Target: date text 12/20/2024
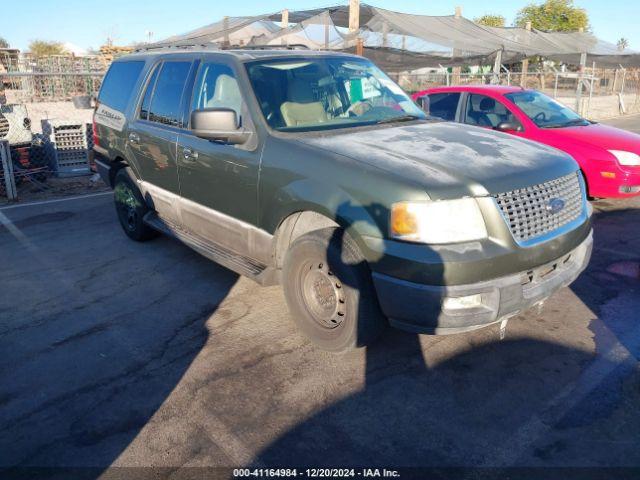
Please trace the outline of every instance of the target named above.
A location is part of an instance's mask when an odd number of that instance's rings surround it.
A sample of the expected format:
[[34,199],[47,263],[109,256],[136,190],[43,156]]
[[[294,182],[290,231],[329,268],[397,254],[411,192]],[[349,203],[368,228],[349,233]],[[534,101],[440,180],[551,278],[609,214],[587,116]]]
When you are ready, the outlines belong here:
[[233,469],[233,478],[249,478],[253,477],[272,478],[359,478],[400,478],[400,473],[395,470],[373,468],[367,468],[355,469],[349,468],[345,469],[335,468],[316,468],[298,469],[276,468],[260,468],[256,469]]

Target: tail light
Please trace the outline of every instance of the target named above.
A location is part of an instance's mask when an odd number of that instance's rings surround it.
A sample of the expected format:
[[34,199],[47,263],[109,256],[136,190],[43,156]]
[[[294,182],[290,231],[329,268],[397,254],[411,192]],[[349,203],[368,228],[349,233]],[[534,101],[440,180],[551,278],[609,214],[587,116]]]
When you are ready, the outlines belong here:
[[95,114],[99,106],[99,103],[96,99],[94,110],[94,112],[92,124],[92,132],[93,142],[94,146],[99,146],[99,139],[95,117]]

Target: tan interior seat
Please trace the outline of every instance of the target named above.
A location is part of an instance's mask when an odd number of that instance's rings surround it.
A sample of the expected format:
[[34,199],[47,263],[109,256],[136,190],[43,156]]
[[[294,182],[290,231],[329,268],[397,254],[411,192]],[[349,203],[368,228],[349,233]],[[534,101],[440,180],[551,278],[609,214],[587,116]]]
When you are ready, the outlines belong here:
[[282,116],[287,126],[296,126],[323,123],[328,120],[328,116],[321,102],[315,100],[313,93],[308,83],[294,78],[290,83],[288,91],[288,101],[282,103],[280,108]]
[[226,74],[222,74],[217,77],[213,94],[211,98],[207,100],[206,105],[207,108],[229,108],[235,110],[239,116],[241,113],[242,97],[236,78]]

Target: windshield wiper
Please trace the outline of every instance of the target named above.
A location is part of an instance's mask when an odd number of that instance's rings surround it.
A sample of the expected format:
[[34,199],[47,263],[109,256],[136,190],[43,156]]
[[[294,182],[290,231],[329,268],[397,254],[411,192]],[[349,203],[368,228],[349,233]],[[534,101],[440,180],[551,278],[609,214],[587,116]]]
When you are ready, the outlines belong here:
[[575,119],[568,122],[555,124],[551,124],[543,126],[542,128],[562,128],[572,126],[576,126],[580,125],[585,126],[589,124],[588,120],[582,119]]
[[376,124],[382,124],[398,122],[402,122],[415,120],[419,120],[423,119],[423,117],[416,115],[406,114],[408,115],[403,115],[376,121]]

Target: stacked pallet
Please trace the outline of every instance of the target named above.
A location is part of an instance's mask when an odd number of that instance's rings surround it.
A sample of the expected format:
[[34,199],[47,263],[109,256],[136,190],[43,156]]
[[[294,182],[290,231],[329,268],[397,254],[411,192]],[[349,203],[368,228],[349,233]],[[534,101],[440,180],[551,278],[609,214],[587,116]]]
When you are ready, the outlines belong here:
[[87,125],[82,122],[73,122],[62,120],[44,119],[42,122],[43,133],[47,139],[47,144],[49,155],[52,160],[53,168],[57,175],[61,177],[90,174],[89,153],[87,138]]
[[102,58],[105,65],[109,65],[114,59],[126,54],[131,53],[134,49],[133,47],[127,46],[104,45],[100,47],[100,54]]

